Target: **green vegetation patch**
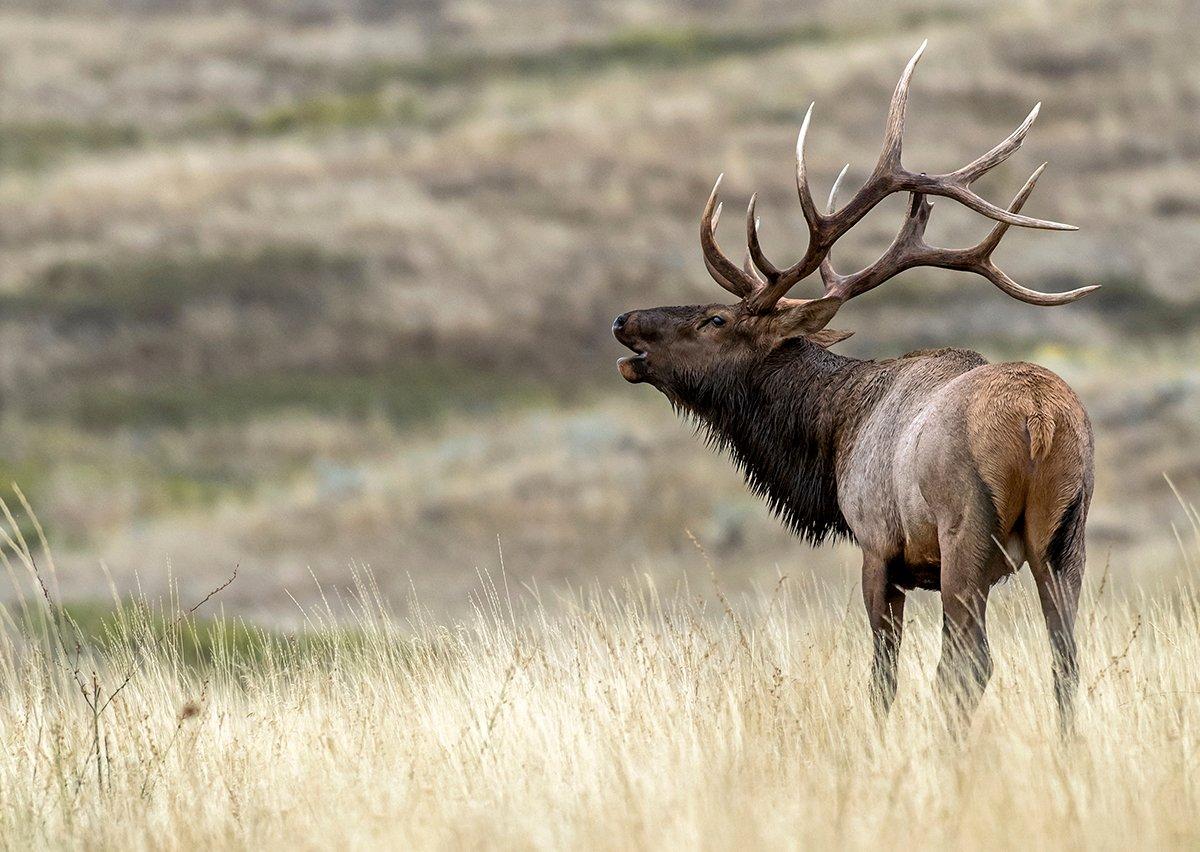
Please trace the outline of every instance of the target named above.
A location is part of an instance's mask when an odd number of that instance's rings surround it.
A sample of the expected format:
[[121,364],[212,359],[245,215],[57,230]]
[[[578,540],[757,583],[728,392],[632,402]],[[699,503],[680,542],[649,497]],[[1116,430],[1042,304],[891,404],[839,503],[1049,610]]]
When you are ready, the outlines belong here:
[[455,52],[437,53],[422,61],[399,63],[379,63],[364,71],[356,71],[346,82],[347,88],[361,90],[373,88],[387,81],[404,81],[426,86],[442,86],[500,77],[542,77],[596,73],[615,66],[634,66],[644,68],[669,68],[714,61],[730,56],[753,55],[790,44],[826,41],[835,34],[827,25],[815,22],[763,29],[721,30],[695,27],[629,29],[604,39],[569,43],[548,49],[503,53]]
[[1126,331],[1155,336],[1171,336],[1186,332],[1200,325],[1200,299],[1181,301],[1164,298],[1142,278],[1134,276],[1110,276],[1094,282],[1074,279],[1055,284],[1054,289],[1068,289],[1088,283],[1098,283],[1102,285],[1100,289],[1079,302],[1080,307],[1094,311],[1106,321]]
[[[300,372],[170,382],[132,390],[92,386],[81,389],[64,403],[54,405],[53,414],[91,430],[110,430],[122,427],[184,427],[192,423],[239,422],[281,410],[298,410],[355,417],[382,416],[403,427],[462,410],[493,410],[500,406],[530,403],[546,397],[550,389],[530,380],[463,366],[432,363],[409,364],[371,372],[345,374]],[[52,414],[48,409],[30,413],[44,418]]]
[[293,102],[276,105],[257,114],[247,114],[233,110],[219,111],[194,122],[189,128],[189,135],[223,132],[239,136],[271,136],[336,129],[388,125],[417,125],[426,123],[426,114],[420,98],[412,95],[396,98],[377,90],[318,95]]
[[57,656],[65,652],[69,660],[79,650],[132,655],[132,662],[147,649],[166,654],[186,667],[204,669],[218,664],[260,665],[302,658],[311,663],[363,647],[366,635],[353,627],[326,627],[321,630],[280,631],[235,619],[174,611],[140,601],[124,600],[115,606],[101,602],[70,602],[50,610],[45,600],[33,598],[9,608],[8,621],[17,625],[23,634]]
[[270,247],[252,253],[208,256],[161,256],[114,264],[91,261],[69,261],[56,264],[45,270],[21,293],[0,297],[0,309],[6,316],[30,319],[49,319],[61,328],[83,325],[113,326],[126,322],[168,324],[177,320],[182,309],[192,303],[224,300],[241,305],[262,305],[308,314],[320,309],[330,288],[358,287],[367,279],[363,262],[356,258],[325,253],[315,247]]
[[80,124],[57,120],[37,122],[0,122],[0,169],[35,169],[70,153],[108,150],[135,146],[143,142],[143,134],[136,126],[94,122]]

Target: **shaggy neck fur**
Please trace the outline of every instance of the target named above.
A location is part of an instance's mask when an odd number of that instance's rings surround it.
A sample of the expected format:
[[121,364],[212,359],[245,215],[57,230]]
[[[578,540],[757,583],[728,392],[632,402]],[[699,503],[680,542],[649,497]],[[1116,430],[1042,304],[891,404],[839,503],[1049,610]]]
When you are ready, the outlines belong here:
[[694,377],[675,402],[699,421],[713,445],[729,451],[753,492],[763,497],[773,511],[797,534],[815,546],[831,536],[853,538],[839,507],[837,496],[837,472],[840,455],[852,446],[855,431],[896,378],[890,362],[861,361],[836,355],[802,338],[785,344],[761,362],[717,376]]

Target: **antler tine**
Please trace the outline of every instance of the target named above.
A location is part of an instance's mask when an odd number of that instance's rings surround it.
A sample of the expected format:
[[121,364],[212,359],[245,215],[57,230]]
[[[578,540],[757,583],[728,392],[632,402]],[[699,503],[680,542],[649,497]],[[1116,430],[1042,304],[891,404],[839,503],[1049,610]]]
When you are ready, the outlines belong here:
[[916,265],[922,265],[919,259],[925,250],[944,251],[930,248],[924,241],[924,234],[933,205],[926,196],[913,192],[898,234],[883,255],[869,266],[849,275],[837,274],[828,255],[823,261],[820,268],[826,296],[834,296],[845,301],[873,289],[900,272]]
[[989,218],[1012,225],[1041,229],[1073,231],[1079,229],[1073,225],[1021,215],[987,201],[970,189],[970,185],[986,172],[1005,160],[1019,148],[1040,111],[1039,102],[1013,133],[988,152],[965,166],[955,171],[938,175],[913,174],[906,171],[900,176],[901,189],[948,197]]
[[1020,147],[1040,112],[1041,102],[1038,102],[1017,129],[991,150],[952,174],[961,178],[968,184],[976,180],[988,171],[1003,162]]
[[779,276],[780,272],[763,254],[758,234],[759,220],[756,213],[757,193],[753,193],[747,209],[746,221],[747,243],[747,252],[757,270],[761,271],[763,275],[755,275],[756,279],[765,284],[773,277]]
[[761,254],[758,242],[758,230],[760,223],[755,213],[757,193],[751,195],[747,210],[746,226],[747,230],[747,251],[741,269],[756,282],[756,289],[765,285],[766,281],[758,271],[752,259],[753,255],[756,250]]
[[[903,271],[918,266],[929,266],[971,272],[986,278],[1008,295],[1021,301],[1038,306],[1055,306],[1071,303],[1097,289],[1099,284],[1055,294],[1040,292],[1019,285],[993,263],[991,256],[1010,226],[1009,222],[998,222],[984,239],[976,245],[965,249],[949,249],[931,246],[924,242],[924,234],[932,204],[923,194],[913,193],[906,217],[897,236],[887,250],[874,264],[849,275],[837,274],[827,256],[820,266],[827,296],[836,296],[844,301],[866,292]],[[1030,177],[1005,211],[1016,215],[1027,200],[1044,168],[1044,163]]]
[[[797,136],[796,149],[796,160],[795,175],[797,190],[803,214],[811,229],[815,231],[819,228],[822,217],[815,207],[807,179],[807,168],[805,156],[806,138],[815,105],[814,101],[809,107],[802,122],[800,130]],[[815,232],[810,238],[810,242],[815,236]]]
[[[1038,180],[1048,164],[1043,162],[1031,175],[1009,205],[1009,212],[1019,212],[1035,187]],[[976,248],[988,255],[993,252],[1010,226],[1008,222],[997,222],[984,240],[980,242]]]
[[826,214],[833,214],[835,207],[835,201],[842,182],[851,164],[847,163],[843,167],[839,173],[832,186],[829,195],[827,205]]
[[703,212],[700,230],[700,238],[703,257],[706,267],[713,278],[720,286],[739,298],[745,298],[752,294],[759,285],[758,278],[748,275],[737,267],[722,251],[716,241],[715,230],[720,217],[721,205],[717,203],[718,192],[723,177],[722,173],[716,180]]
[[[975,253],[979,269],[969,269],[982,275],[1008,295],[1030,304],[1042,306],[1056,306],[1071,303],[1098,289],[1102,285],[1091,285],[1056,294],[1050,294],[1026,288],[1014,281],[992,262],[991,257],[1009,227],[1007,222],[998,222],[984,239],[974,247],[965,251]],[[1009,205],[1009,211],[1015,213],[1019,211],[1032,192],[1047,163],[1042,163],[1031,175]]]
[[938,175],[909,172],[901,163],[903,134],[911,77],[928,43],[924,41],[904,69],[890,102],[882,150],[871,176],[840,211],[833,208],[833,202],[844,175],[838,175],[826,214],[817,211],[808,183],[805,144],[813,108],[809,107],[798,135],[796,173],[798,196],[809,230],[809,243],[803,257],[791,267],[780,269],[770,262],[763,253],[751,213],[747,225],[748,248],[752,259],[767,283],[756,287],[747,299],[749,309],[758,313],[769,312],[791,287],[820,267],[833,244],[885,197],[893,192],[906,191],[923,197],[933,195],[950,198],[979,213],[1007,225],[1056,230],[1077,230],[1072,225],[1020,215],[1016,209],[1002,208],[984,199],[969,188],[971,183],[1003,161],[1019,148],[1038,114],[1041,104],[1036,106],[1012,134],[985,154],[958,170]]
[[[840,277],[833,269],[830,252],[827,252],[819,267],[822,279],[826,284],[826,293],[828,296],[830,283]],[[832,185],[827,202],[826,214],[832,214],[835,208],[836,197],[842,182],[851,164],[847,163],[843,167]]]
[[1040,101],[1015,131],[990,151],[958,170],[941,175],[929,176],[924,175],[908,176],[916,179],[916,183],[927,183],[924,187],[918,186],[912,187],[933,194],[943,195],[958,201],[969,208],[998,221],[1013,225],[1050,230],[1078,230],[1077,226],[1020,215],[988,202],[969,188],[972,183],[988,171],[1004,161],[1019,148],[1040,112]]
[[910,82],[916,66],[923,54],[928,44],[927,38],[908,62],[898,82],[889,106],[883,146],[876,168],[876,172],[895,171],[901,170],[901,160],[903,136]]
[[755,268],[748,253],[746,254],[743,262],[742,269],[746,275],[753,277],[761,286],[766,283]]
[[880,200],[901,187],[893,184],[906,174],[900,164],[903,132],[909,89],[913,72],[928,44],[926,39],[908,62],[895,88],[889,108],[882,150],[872,175],[842,210],[825,214],[818,213],[808,184],[805,145],[813,108],[812,104],[807,111],[797,138],[796,153],[796,182],[801,207],[809,228],[809,244],[803,257],[791,267],[781,270],[765,258],[756,237],[752,238],[751,256],[768,283],[753,295],[750,307],[755,312],[768,312],[790,288],[817,269],[832,244],[872,209]]

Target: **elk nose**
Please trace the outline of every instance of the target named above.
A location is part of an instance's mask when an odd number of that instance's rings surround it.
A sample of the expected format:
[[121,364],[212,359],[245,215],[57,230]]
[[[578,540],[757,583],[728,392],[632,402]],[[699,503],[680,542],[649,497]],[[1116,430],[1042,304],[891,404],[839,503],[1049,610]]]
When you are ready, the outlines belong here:
[[623,328],[628,320],[630,313],[628,312],[620,315],[615,318],[612,325],[613,330],[616,331]]

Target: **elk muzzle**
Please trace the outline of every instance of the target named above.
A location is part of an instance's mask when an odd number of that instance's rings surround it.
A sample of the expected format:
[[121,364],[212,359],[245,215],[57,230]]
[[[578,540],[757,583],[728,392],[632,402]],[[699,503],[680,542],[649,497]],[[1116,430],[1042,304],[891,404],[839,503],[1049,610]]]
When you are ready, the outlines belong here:
[[636,354],[618,359],[617,364],[620,373],[629,383],[639,383],[646,380],[647,372],[647,354],[644,342],[639,338],[638,329],[637,312],[626,312],[615,318],[612,326],[614,337]]

